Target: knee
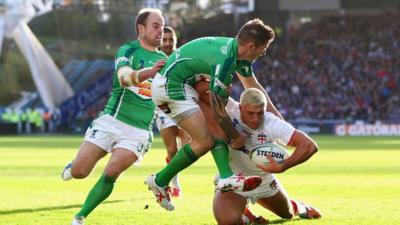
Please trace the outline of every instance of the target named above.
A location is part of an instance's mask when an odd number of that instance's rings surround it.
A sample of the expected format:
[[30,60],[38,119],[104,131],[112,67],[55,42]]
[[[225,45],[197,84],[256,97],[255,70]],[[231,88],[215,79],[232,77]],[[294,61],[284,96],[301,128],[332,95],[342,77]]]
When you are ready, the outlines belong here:
[[238,225],[242,224],[242,215],[234,215],[230,214],[232,215],[227,215],[216,217],[216,219],[219,225]]
[[170,143],[166,144],[166,149],[167,147],[168,154],[172,156],[176,154],[177,150],[177,146],[176,142],[174,143]]
[[83,179],[87,177],[89,174],[91,172],[79,167],[74,167],[74,165],[71,169],[71,174],[73,178],[78,179]]
[[288,211],[286,212],[285,212],[280,215],[279,216],[284,219],[292,219],[294,217],[294,213],[292,211]]
[[205,138],[201,140],[195,140],[197,141],[192,140],[191,144],[190,144],[192,147],[193,148],[199,149],[202,154],[202,155],[209,151],[210,150],[214,147],[214,139],[210,136],[209,138]]
[[110,177],[116,178],[115,179],[119,177],[119,176],[124,170],[121,166],[117,165],[114,164],[114,165],[109,166],[105,169],[104,174]]
[[207,138],[203,143],[205,149],[209,150],[213,148],[215,143],[214,139],[211,137],[209,138]]

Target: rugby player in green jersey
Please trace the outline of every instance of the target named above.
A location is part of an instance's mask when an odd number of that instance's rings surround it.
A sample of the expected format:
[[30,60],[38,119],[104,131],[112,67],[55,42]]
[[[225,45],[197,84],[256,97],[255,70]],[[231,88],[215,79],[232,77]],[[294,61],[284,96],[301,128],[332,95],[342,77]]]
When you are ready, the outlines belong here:
[[[213,137],[208,127],[207,122],[198,104],[198,95],[193,87],[197,81],[204,79],[204,74],[208,74],[206,78],[210,79],[211,101],[213,111],[218,123],[231,141],[231,147],[238,149],[245,144],[246,135],[238,132],[232,124],[229,116],[226,112],[225,107],[228,97],[228,89],[232,82],[232,78],[236,74],[246,89],[252,87],[262,90],[268,100],[268,95],[253,74],[251,64],[259,57],[265,54],[268,47],[275,37],[273,30],[258,19],[254,19],[244,25],[235,38],[221,37],[207,37],[194,40],[177,49],[168,59],[163,69],[154,77],[151,88],[154,103],[169,116],[176,121],[179,126],[185,130],[192,139],[190,143],[183,146],[174,157],[169,164],[156,174],[150,176],[146,179],[146,183],[155,195],[159,204],[167,210],[175,210],[170,197],[168,184],[173,176],[193,163],[200,157],[210,150],[216,163],[221,178],[218,182],[217,189],[224,192],[231,191],[241,192],[254,190],[262,181],[259,176],[245,177],[234,174],[229,165],[229,159],[228,146],[222,137]],[[268,103],[268,109],[280,117],[279,113],[269,100]]]
[[[167,152],[166,162],[169,163],[176,153],[179,148],[183,145],[189,142],[190,139],[187,135],[183,129],[179,128],[175,122],[168,116],[159,109],[157,107],[156,111],[157,115],[156,118],[156,122],[157,126],[166,148]],[[164,29],[164,33],[163,37],[162,44],[160,48],[165,54],[169,56],[176,50],[177,38],[175,31],[172,27],[166,26]],[[172,189],[171,193],[173,197],[177,197],[181,196],[182,190],[180,183],[179,184],[178,173],[171,179]]]
[[102,175],[89,193],[81,209],[74,217],[72,225],[82,225],[86,217],[102,202],[111,194],[115,182],[119,175],[134,163],[139,161],[149,149],[152,142],[152,123],[154,115],[155,106],[151,98],[150,81],[165,63],[166,55],[158,50],[162,40],[164,24],[164,20],[160,10],[154,9],[142,9],[136,19],[136,30],[138,34],[138,40],[127,43],[120,47],[115,58],[115,71],[113,77],[113,86],[111,95],[104,109],[92,123],[86,132],[84,140],[75,159],[65,167],[61,177],[65,180],[69,180],[73,178],[80,179],[87,177],[99,160],[110,152],[111,156]]

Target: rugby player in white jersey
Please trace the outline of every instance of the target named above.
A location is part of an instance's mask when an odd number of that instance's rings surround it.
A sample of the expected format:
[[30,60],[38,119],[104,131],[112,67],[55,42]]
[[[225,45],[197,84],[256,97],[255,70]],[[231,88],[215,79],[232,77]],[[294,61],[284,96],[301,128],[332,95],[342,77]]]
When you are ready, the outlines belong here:
[[[322,217],[320,213],[317,209],[296,200],[290,199],[282,187],[273,174],[274,173],[281,173],[292,167],[307,161],[311,156],[317,152],[318,148],[316,144],[311,138],[301,131],[295,129],[292,125],[285,121],[266,111],[267,100],[262,92],[254,88],[249,88],[242,93],[240,100],[240,104],[231,99],[229,99],[226,109],[235,127],[239,132],[247,134],[246,144],[239,150],[230,148],[230,166],[235,173],[247,176],[258,176],[262,177],[262,181],[261,185],[252,191],[246,192],[237,192],[223,193],[216,190],[213,207],[215,217],[219,225],[243,224],[245,222],[267,222],[260,217],[254,217],[246,208],[248,202],[256,203],[269,210],[282,218],[290,219],[296,216],[309,219]],[[282,163],[278,163],[269,157],[270,162],[268,166],[260,165],[256,165],[248,156],[249,150],[255,146],[267,142],[279,142],[284,145],[295,147],[293,154],[286,160]],[[209,106],[203,102],[201,105],[203,111],[210,110]],[[209,126],[215,126],[212,121]],[[214,127],[213,131],[219,129]]]

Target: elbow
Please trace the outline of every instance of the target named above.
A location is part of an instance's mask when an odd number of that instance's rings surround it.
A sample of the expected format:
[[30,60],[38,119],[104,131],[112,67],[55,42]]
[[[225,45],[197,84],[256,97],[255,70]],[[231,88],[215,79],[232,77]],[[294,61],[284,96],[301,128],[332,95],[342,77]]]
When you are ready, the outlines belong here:
[[308,140],[304,140],[300,145],[299,147],[304,153],[304,154],[308,156],[308,158],[315,154],[318,150],[318,148],[317,144],[313,141],[309,139]]
[[313,155],[318,152],[319,149],[317,144],[314,142],[310,140],[310,141],[307,142],[306,147],[306,148],[310,154],[311,155]]

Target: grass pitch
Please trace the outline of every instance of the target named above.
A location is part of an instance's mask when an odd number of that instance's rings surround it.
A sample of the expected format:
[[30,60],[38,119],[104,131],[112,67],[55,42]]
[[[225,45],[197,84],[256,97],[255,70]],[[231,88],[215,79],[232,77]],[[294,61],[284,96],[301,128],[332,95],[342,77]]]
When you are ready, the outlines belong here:
[[[292,198],[301,200],[320,209],[324,217],[319,220],[282,220],[268,211],[255,205],[251,206],[254,211],[269,219],[271,224],[352,224],[356,225],[373,224],[400,224],[400,137],[365,137],[359,138],[347,137],[316,136],[315,138],[321,150],[306,163],[291,169],[283,174],[279,174],[278,178]],[[70,224],[72,217],[80,208],[89,190],[97,180],[105,165],[107,158],[103,159],[88,178],[82,180],[62,181],[60,175],[65,164],[74,158],[82,137],[78,136],[28,136],[12,137],[0,137],[0,225],[51,225]],[[146,188],[143,182],[146,176],[164,167],[166,153],[160,138],[156,138],[152,148],[139,167],[133,166],[122,175],[117,183],[111,196],[93,212],[86,221],[86,225],[133,225],[147,225],[151,224],[168,225],[183,225],[188,224],[201,225],[216,224],[212,214],[213,180],[216,170],[211,155],[207,155],[179,175],[183,189],[183,198],[175,199],[176,211],[168,212],[160,208],[150,192]]]

